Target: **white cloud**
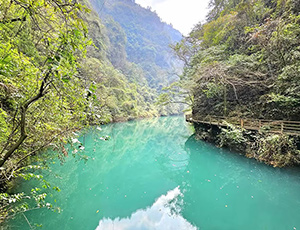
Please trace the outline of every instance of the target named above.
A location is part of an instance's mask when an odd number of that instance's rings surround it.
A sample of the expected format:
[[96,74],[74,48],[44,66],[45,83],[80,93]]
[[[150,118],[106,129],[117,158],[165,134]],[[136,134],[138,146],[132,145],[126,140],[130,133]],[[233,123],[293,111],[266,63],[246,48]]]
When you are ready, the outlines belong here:
[[127,230],[140,229],[149,230],[153,229],[160,230],[171,230],[178,229],[193,230],[197,230],[198,228],[194,226],[185,219],[180,214],[180,199],[183,195],[180,191],[179,187],[174,188],[176,189],[171,190],[165,195],[160,196],[153,205],[143,210],[138,210],[129,217],[121,219],[117,218],[113,220],[105,218],[100,220],[99,224],[95,230]]
[[150,6],[154,10],[155,10],[162,19],[164,21],[171,24],[182,33],[186,36],[199,21],[204,22],[206,16],[208,12],[208,6],[209,0],[150,0],[136,0],[136,4],[137,3],[144,7]]

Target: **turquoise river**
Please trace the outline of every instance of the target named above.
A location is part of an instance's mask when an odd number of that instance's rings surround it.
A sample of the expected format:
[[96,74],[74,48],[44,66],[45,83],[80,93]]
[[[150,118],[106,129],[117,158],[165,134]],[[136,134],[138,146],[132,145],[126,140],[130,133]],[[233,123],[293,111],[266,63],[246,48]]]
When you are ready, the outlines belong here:
[[[23,230],[32,229],[61,230],[192,230],[200,229],[207,230],[290,230],[300,229],[300,168],[277,169],[198,140],[194,138],[192,128],[187,124],[182,116],[149,119],[104,125],[94,129],[79,139],[85,148],[82,152],[90,158],[86,161],[74,159],[70,153],[62,166],[58,161],[51,162],[51,174],[45,174],[46,179],[60,188],[61,192],[54,192],[55,205],[61,208],[61,213],[56,213],[46,209],[33,210],[18,216],[9,223],[9,229]],[[109,141],[102,137],[110,136]],[[37,223],[43,227],[35,227]]]

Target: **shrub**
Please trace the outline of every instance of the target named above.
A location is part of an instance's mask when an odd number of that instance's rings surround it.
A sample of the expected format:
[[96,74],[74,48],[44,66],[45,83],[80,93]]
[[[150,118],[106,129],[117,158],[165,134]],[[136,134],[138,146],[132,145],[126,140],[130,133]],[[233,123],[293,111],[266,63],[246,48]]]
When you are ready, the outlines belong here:
[[283,167],[300,163],[300,152],[297,148],[294,139],[286,135],[269,134],[266,136],[262,136],[258,138],[249,150],[248,157],[253,157],[261,161],[274,166],[275,167]]
[[221,132],[218,136],[218,143],[220,147],[227,147],[231,149],[232,150],[243,152],[245,151],[248,140],[244,136],[244,130],[237,128],[234,126],[230,124],[226,124],[228,125],[228,128],[223,128],[222,127]]

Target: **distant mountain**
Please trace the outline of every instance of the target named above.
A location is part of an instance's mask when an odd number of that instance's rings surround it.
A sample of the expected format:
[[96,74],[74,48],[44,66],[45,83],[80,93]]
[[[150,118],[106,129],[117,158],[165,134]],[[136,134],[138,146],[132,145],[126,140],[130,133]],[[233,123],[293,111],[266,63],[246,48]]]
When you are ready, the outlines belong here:
[[[131,0],[89,0],[96,12],[97,12],[112,36],[109,36],[110,41],[113,45],[109,55],[111,60],[115,67],[124,70],[124,63],[126,58],[130,62],[134,63],[143,69],[146,78],[150,87],[160,90],[164,86],[175,80],[176,76],[174,72],[183,66],[173,55],[169,45],[180,41],[182,37],[181,33],[175,29],[170,25],[163,22],[156,13],[142,7]],[[120,49],[123,42],[125,50]]]
[[[163,87],[168,86],[178,78],[177,73],[181,70],[182,65],[172,54],[169,44],[175,42],[181,38],[181,34],[170,26],[162,22],[157,15],[149,10],[141,7],[133,2],[125,1],[106,0],[106,2],[93,0],[79,0],[85,5],[92,10],[90,13],[80,15],[87,26],[90,39],[93,41],[93,45],[87,48],[86,57],[83,57],[80,66],[79,72],[84,83],[89,91],[89,97],[96,101],[98,104],[92,107],[93,111],[88,119],[96,121],[99,117],[103,120],[108,121],[117,121],[145,117],[174,114],[180,113],[183,109],[181,104],[165,105],[156,103],[159,99]],[[146,27],[147,23],[141,19],[148,13],[149,28],[157,28],[148,31]],[[119,21],[122,14],[127,15],[123,20],[122,24],[115,20],[113,15],[119,15]],[[136,41],[136,45],[132,44],[134,36]],[[119,9],[114,13],[113,8]],[[107,14],[110,9],[111,15]],[[161,39],[155,37],[159,35]],[[131,15],[130,20],[128,15]]]

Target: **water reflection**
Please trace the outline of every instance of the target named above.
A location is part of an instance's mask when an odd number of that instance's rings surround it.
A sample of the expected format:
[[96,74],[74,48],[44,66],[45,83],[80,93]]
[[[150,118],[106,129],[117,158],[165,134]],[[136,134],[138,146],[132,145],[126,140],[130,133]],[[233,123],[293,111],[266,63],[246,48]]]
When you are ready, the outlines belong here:
[[226,229],[230,230],[247,229],[298,229],[300,222],[298,216],[300,209],[300,198],[296,194],[300,188],[300,175],[298,169],[281,169],[273,168],[258,162],[252,159],[248,159],[235,153],[221,149],[204,142],[195,140],[192,135],[185,143],[185,149],[190,158],[186,168],[190,173],[184,179],[184,183],[189,186],[182,186],[184,195],[184,207],[182,215],[186,217],[190,223],[202,229]]
[[[300,171],[274,169],[234,153],[219,149],[202,141],[196,141],[187,127],[183,117],[169,117],[106,125],[102,127],[102,131],[95,129],[88,133],[84,139],[85,147],[85,153],[90,159],[86,162],[74,162],[70,157],[62,168],[58,163],[51,166],[53,172],[59,174],[61,179],[45,178],[62,189],[59,194],[55,194],[55,198],[63,211],[60,215],[44,210],[36,210],[25,214],[31,223],[43,224],[43,229],[52,230],[60,229],[67,230],[95,229],[100,230],[119,229],[126,230],[170,229],[179,230],[184,229],[193,230],[198,228],[206,230],[220,229],[224,230],[253,229],[287,229],[300,228],[300,221],[298,217],[300,212],[300,198],[298,194],[300,190]],[[28,224],[21,215],[20,220],[15,221],[16,227],[11,229],[29,229]],[[112,139],[105,141],[98,136],[110,135]]]
[[99,225],[95,230],[133,230],[137,229],[150,230],[172,230],[176,229],[193,230],[199,229],[191,224],[185,219],[180,215],[181,207],[183,201],[182,199],[183,195],[178,186],[176,188],[170,191],[165,195],[160,196],[152,206],[145,209],[139,210],[134,213],[128,218],[123,218],[121,219],[117,218],[113,220],[106,218],[100,220]]
[[[89,136],[86,137],[86,151],[91,159],[101,162],[101,167],[98,168],[97,173],[110,170],[119,165],[119,163],[130,157],[131,162],[148,162],[153,159],[164,169],[168,168],[173,169],[186,165],[187,165],[188,158],[183,150],[185,141],[189,136],[190,132],[185,132],[185,127],[183,127],[183,117],[174,117],[170,118],[165,117],[161,118],[148,119],[123,123],[116,123],[105,126],[100,133],[112,137],[109,141],[96,140],[99,135],[99,130],[95,129],[91,131]],[[175,131],[180,130],[181,132]]]

